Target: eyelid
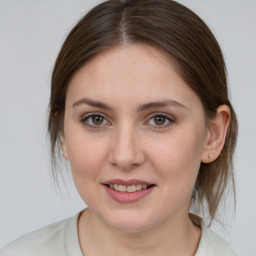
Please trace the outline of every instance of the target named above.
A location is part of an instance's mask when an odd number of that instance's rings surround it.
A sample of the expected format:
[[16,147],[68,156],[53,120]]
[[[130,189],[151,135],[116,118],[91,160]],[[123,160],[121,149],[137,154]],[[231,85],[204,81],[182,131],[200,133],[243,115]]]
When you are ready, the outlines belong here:
[[[82,115],[81,119],[80,117],[80,122],[85,126],[96,129],[103,128],[104,126],[108,126],[112,124],[112,123],[106,115],[100,112],[89,112],[89,113]],[[151,113],[148,117],[146,122],[144,124],[148,125],[153,126],[158,129],[163,129],[168,127],[172,124],[176,122],[175,118],[172,116],[168,114],[161,112],[154,112],[156,113]],[[104,118],[107,122],[107,124],[97,125],[91,125],[85,121],[89,118],[94,116],[99,116]],[[149,121],[153,118],[158,116],[160,116],[166,118],[169,122],[168,124],[160,125],[155,125],[149,124]]]
[[[98,112],[91,112],[86,114],[85,114],[80,118],[80,122],[84,125],[90,128],[93,128],[98,129],[103,127],[104,126],[111,124],[111,123],[107,117],[102,113]],[[99,116],[104,118],[108,123],[109,124],[95,125],[91,125],[87,123],[86,124],[86,120],[94,116]]]
[[161,112],[154,112],[156,113],[151,113],[149,117],[147,119],[146,124],[150,125],[149,121],[153,118],[159,116],[166,118],[169,122],[168,124],[162,125],[151,125],[152,126],[156,127],[158,129],[165,128],[169,127],[173,122],[174,124],[176,120],[175,119],[175,118],[168,114]]
[[153,112],[155,113],[151,113],[148,117],[148,119],[152,119],[151,118],[156,116],[160,116],[167,117],[165,118],[172,120],[170,121],[175,121],[175,119],[172,115],[162,112]]

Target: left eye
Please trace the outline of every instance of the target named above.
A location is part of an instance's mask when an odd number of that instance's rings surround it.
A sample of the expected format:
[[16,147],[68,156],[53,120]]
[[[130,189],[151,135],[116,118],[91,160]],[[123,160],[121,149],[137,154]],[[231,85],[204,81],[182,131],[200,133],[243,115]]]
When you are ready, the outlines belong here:
[[148,122],[148,124],[156,126],[164,127],[170,125],[170,123],[174,122],[173,121],[170,117],[163,115],[156,115],[152,117]]
[[103,116],[94,114],[94,115],[87,116],[83,118],[82,122],[86,125],[93,127],[97,126],[101,126],[107,124],[108,122]]

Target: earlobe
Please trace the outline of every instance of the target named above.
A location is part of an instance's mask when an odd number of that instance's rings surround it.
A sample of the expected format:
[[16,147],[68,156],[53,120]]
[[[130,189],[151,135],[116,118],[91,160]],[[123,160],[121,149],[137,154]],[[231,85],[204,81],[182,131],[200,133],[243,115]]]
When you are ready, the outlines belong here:
[[204,163],[209,163],[217,159],[221,153],[222,150],[224,146],[227,132],[230,120],[231,114],[230,108],[226,105],[222,105],[217,108],[217,109],[215,117],[213,119],[209,120],[208,132],[207,133],[205,145],[204,149],[202,153],[201,161]]
[[62,136],[61,139],[61,147],[64,159],[68,161],[69,160],[68,155],[68,153],[65,140]]

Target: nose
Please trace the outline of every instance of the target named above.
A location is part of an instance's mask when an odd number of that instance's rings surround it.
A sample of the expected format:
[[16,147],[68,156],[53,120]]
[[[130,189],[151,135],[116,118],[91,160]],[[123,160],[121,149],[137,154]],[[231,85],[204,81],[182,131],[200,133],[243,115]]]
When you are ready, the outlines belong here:
[[118,167],[121,170],[129,170],[134,168],[142,164],[145,160],[145,156],[142,147],[140,143],[140,133],[132,125],[124,124],[118,128],[114,131],[111,144],[111,149],[109,155],[109,159],[111,164]]

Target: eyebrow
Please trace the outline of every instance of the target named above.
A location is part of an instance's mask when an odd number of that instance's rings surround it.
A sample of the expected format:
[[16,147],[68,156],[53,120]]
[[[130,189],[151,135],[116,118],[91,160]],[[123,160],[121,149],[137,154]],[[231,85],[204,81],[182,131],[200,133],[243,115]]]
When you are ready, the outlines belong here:
[[144,104],[138,107],[139,112],[140,111],[144,111],[151,108],[155,108],[171,106],[176,107],[180,107],[185,109],[189,109],[186,106],[179,102],[174,100],[162,100],[164,101],[149,102],[151,103]]
[[91,106],[94,107],[110,110],[112,108],[110,107],[106,104],[102,102],[93,100],[88,98],[83,98],[75,102],[72,106],[74,107],[78,106],[82,104],[86,104]]
[[[146,104],[140,105],[138,108],[138,112],[144,111],[151,108],[168,107],[166,106],[180,107],[185,109],[189,109],[186,106],[179,102],[174,100],[171,100],[167,99],[169,100],[164,100],[160,101],[150,102]],[[106,104],[102,102],[93,100],[88,98],[83,98],[73,103],[72,107],[75,107],[84,104],[90,105],[90,106],[108,110],[111,110],[111,107]]]

